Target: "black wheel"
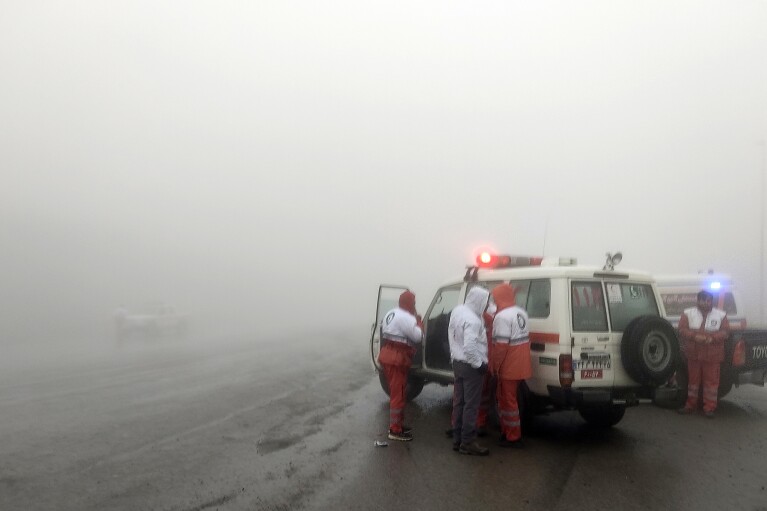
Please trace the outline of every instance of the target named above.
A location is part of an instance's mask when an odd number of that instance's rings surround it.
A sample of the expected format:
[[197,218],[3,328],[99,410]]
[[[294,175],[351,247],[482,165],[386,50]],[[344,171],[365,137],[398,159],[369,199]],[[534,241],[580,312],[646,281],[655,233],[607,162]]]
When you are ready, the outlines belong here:
[[[676,391],[669,397],[664,393],[664,399],[655,398],[654,403],[662,408],[677,409],[683,407],[687,401],[688,378],[688,373],[686,364],[683,359],[674,376]],[[732,375],[728,372],[726,368],[722,367],[720,374],[720,383],[718,391],[718,398],[721,399],[727,395],[732,389],[733,385]]]
[[535,407],[534,398],[531,394],[525,382],[524,381],[519,384],[517,391],[517,400],[523,436],[532,430],[532,425],[535,412]]
[[[417,397],[421,392],[425,384],[424,380],[409,375],[406,387],[406,400],[411,401]],[[389,394],[389,387],[385,374],[382,370],[378,372],[380,385],[388,397]]]
[[656,396],[653,403],[662,408],[671,409],[677,409],[684,406],[687,398],[688,376],[686,362],[682,359],[667,389],[660,389],[656,390]]
[[668,381],[677,366],[679,357],[679,343],[672,325],[662,317],[648,315],[636,318],[630,322],[624,330],[621,346],[621,355],[624,367],[629,375],[640,384],[647,385],[660,385]]
[[733,376],[728,368],[725,367],[725,364],[722,364],[720,371],[720,382],[718,392],[718,399],[721,399],[727,395],[732,390],[733,384]]
[[608,428],[613,426],[620,422],[625,413],[625,405],[618,405],[608,404],[606,405],[599,405],[581,406],[578,411],[582,417],[589,425],[600,428]]

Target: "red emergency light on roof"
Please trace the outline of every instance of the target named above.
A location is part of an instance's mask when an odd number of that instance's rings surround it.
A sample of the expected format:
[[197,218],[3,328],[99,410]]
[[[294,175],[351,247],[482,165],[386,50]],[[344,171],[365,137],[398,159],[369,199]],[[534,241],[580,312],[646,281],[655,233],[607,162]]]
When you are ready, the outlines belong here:
[[493,254],[489,252],[482,252],[477,257],[476,262],[478,267],[483,268],[506,268],[532,266],[540,266],[542,261],[542,257],[513,256]]

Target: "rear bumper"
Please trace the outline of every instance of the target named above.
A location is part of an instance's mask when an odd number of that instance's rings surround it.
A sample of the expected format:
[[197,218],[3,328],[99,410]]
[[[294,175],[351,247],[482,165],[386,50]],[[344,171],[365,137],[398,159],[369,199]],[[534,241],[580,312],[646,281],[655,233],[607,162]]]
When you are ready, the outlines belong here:
[[767,368],[758,368],[738,373],[734,379],[736,386],[743,384],[752,384],[762,386],[764,386],[765,382],[767,379]]
[[560,406],[567,408],[576,408],[580,406],[601,405],[613,404],[617,405],[634,406],[638,405],[641,399],[652,399],[652,389],[638,388],[594,389],[577,389],[548,386],[547,388],[551,401]]

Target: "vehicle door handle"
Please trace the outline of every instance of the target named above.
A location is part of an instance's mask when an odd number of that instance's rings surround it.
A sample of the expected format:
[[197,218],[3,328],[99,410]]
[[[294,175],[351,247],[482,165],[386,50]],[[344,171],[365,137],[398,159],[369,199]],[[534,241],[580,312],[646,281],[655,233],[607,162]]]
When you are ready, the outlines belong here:
[[609,341],[609,337],[605,336],[607,337],[597,337],[597,341],[605,342]]

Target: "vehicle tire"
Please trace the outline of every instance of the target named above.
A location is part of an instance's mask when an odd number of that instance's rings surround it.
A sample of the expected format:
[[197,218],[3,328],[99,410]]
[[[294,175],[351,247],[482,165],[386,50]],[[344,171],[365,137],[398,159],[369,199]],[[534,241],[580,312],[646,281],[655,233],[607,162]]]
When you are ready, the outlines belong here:
[[[425,384],[424,380],[413,376],[409,376],[406,386],[406,401],[411,401],[417,397],[421,392]],[[389,396],[389,387],[385,374],[382,370],[378,371],[379,381],[384,392]]]
[[731,391],[734,384],[733,380],[733,376],[729,370],[725,366],[723,363],[720,372],[720,382],[718,392],[718,399],[722,399]]
[[[688,373],[686,365],[683,360],[675,375],[675,380],[677,391],[672,399],[657,399],[653,401],[659,407],[671,409],[677,409],[683,407],[687,401],[688,378]],[[718,399],[722,399],[732,390],[733,384],[732,377],[727,373],[725,368],[722,368],[720,375],[720,383],[718,391]]]
[[517,392],[517,399],[523,436],[527,434],[532,430],[533,423],[533,419],[535,415],[534,396],[532,396],[525,382],[524,381],[519,384]]
[[684,406],[687,398],[688,380],[688,375],[686,363],[682,358],[674,376],[674,384],[677,391],[669,398],[654,398],[654,405],[667,409],[678,409]]
[[673,373],[678,364],[679,354],[679,343],[675,332],[671,324],[662,317],[646,315],[636,318],[629,323],[624,330],[621,346],[621,355],[624,367],[629,375],[640,384],[647,385],[660,385],[666,382]]
[[591,426],[599,428],[608,428],[617,424],[623,417],[625,413],[625,405],[620,405],[608,404],[606,405],[599,405],[581,406],[578,411],[584,420]]

